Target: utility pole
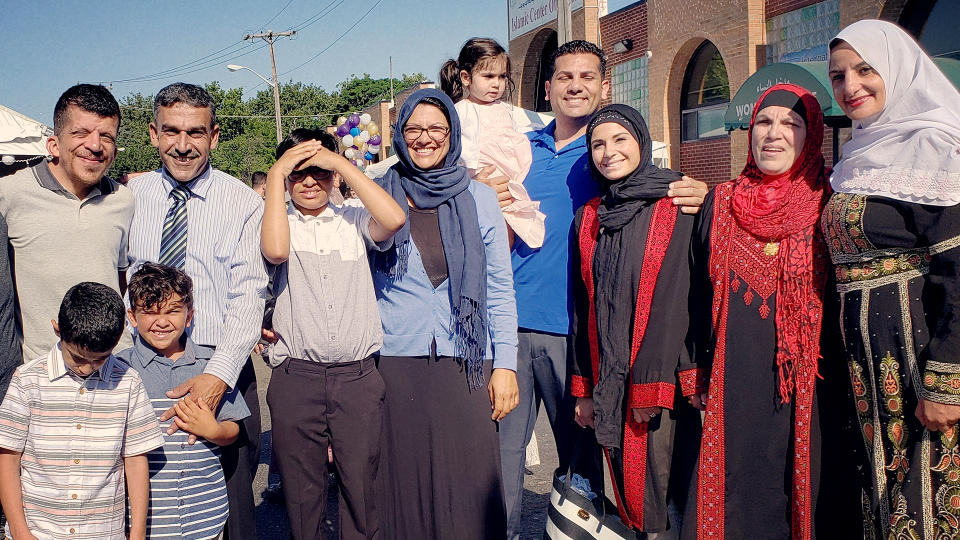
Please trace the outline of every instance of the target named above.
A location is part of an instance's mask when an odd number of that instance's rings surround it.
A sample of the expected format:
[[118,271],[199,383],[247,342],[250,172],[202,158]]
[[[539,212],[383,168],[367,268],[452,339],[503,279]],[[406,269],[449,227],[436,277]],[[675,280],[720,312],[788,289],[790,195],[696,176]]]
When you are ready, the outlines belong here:
[[394,86],[392,72],[392,56],[389,56],[389,69],[390,91],[390,105],[391,109],[395,105],[394,98]]
[[270,48],[270,55],[272,67],[272,82],[275,111],[276,129],[277,143],[279,144],[282,139],[281,116],[279,90],[274,49],[274,43],[278,37],[287,37],[296,34],[295,30],[280,32],[275,32],[269,30],[265,33],[248,34],[243,37],[244,40],[253,39],[262,39],[268,43]]
[[573,40],[572,39],[572,25],[571,4],[571,0],[558,0],[558,30],[557,34],[558,40],[558,46]]

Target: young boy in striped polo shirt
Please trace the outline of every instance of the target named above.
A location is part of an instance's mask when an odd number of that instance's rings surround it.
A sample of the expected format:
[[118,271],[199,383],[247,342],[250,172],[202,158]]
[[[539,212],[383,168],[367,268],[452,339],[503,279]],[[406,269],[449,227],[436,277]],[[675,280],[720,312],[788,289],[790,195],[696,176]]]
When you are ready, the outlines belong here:
[[[185,332],[193,317],[192,279],[183,272],[170,266],[146,263],[132,276],[128,289],[130,304],[128,317],[136,332],[133,347],[117,353],[117,357],[140,375],[157,417],[174,405],[177,416],[161,426],[167,430],[163,446],[147,454],[150,468],[150,501],[147,537],[192,540],[220,538],[228,515],[227,492],[220,460],[220,447],[236,442],[241,430],[238,421],[250,416],[250,412],[236,389],[225,395],[217,411],[211,411],[204,402],[186,398],[179,401],[166,397],[166,392],[202,372],[214,351],[209,348],[195,345]],[[196,444],[189,444],[190,435],[197,438]],[[173,422],[179,429],[170,435]]]
[[131,509],[128,524],[130,540],[144,540],[149,491],[149,474],[146,453],[162,445],[163,437],[139,376],[111,354],[124,329],[124,306],[121,298],[110,286],[84,281],[72,287],[66,294],[52,328],[61,341],[44,355],[17,368],[0,409],[0,498],[8,518],[7,536],[16,540],[56,539],[125,540],[125,495],[129,497]]

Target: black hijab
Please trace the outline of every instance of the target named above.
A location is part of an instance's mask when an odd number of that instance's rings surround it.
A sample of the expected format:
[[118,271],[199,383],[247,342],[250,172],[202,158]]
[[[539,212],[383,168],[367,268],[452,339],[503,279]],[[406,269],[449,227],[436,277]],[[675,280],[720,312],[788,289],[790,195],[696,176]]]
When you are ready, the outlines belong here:
[[[459,120],[453,103],[444,93],[434,89],[422,89],[412,94],[400,108],[392,138],[393,147],[399,160],[378,182],[409,215],[408,196],[418,208],[430,209],[437,208],[442,244],[447,264],[451,306],[457,342],[457,356],[463,358],[471,391],[479,388],[484,381],[483,366],[487,334],[485,246],[481,237],[475,200],[468,189],[470,181],[467,170],[458,164],[461,137]],[[402,131],[417,105],[426,101],[429,105],[438,106],[450,121],[449,150],[440,167],[424,170],[413,163]],[[409,219],[395,235],[393,248],[376,256],[374,268],[398,280],[406,273],[410,239]]]
[[594,129],[602,123],[613,122],[625,128],[639,143],[641,154],[640,165],[628,176],[612,182],[602,176],[591,158],[590,165],[594,177],[605,189],[598,208],[598,220],[601,227],[594,253],[593,268],[600,361],[598,381],[594,389],[595,432],[598,442],[606,447],[620,448],[623,434],[625,393],[630,376],[630,357],[637,293],[650,223],[641,213],[667,195],[669,184],[683,176],[677,172],[652,165],[652,141],[642,116],[633,108],[619,103],[603,108],[595,114],[588,125],[587,144],[589,150]]
[[603,123],[612,122],[622,126],[630,133],[639,144],[641,152],[640,164],[629,176],[612,182],[603,177],[594,163],[591,154],[590,165],[593,176],[605,188],[598,211],[600,226],[607,228],[621,228],[628,222],[643,208],[666,196],[670,183],[681,178],[683,174],[667,169],[662,169],[652,164],[652,140],[645,122],[640,113],[630,106],[619,104],[612,104],[601,109],[590,120],[586,135],[588,152],[590,152],[593,131]]

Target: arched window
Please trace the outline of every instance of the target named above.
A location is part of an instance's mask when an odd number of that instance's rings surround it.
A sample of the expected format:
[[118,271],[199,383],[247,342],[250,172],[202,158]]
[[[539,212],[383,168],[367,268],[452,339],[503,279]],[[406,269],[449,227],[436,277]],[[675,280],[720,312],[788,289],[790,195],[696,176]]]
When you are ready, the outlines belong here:
[[960,60],[960,37],[956,31],[956,25],[960,17],[960,2],[948,0],[915,0],[907,2],[902,12],[898,23],[909,32],[918,38],[920,44],[929,55],[936,57],[944,57]]
[[548,72],[550,59],[558,47],[558,39],[556,31],[551,33],[544,44],[537,68],[536,84],[535,85],[537,98],[534,110],[538,112],[551,112],[551,106],[546,97],[545,88],[545,82],[550,79]]
[[723,119],[730,99],[730,91],[727,73],[722,57],[716,46],[706,40],[694,53],[685,73],[681,99],[682,121],[682,140],[689,141],[726,135]]

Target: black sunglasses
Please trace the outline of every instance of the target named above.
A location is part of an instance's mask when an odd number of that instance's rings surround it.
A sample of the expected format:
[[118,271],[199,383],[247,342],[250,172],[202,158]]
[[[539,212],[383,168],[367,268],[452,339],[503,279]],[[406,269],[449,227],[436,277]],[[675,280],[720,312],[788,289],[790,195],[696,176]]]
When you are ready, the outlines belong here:
[[296,170],[293,171],[288,175],[287,180],[294,183],[298,183],[304,181],[308,175],[309,176],[319,181],[329,180],[332,176],[332,171],[315,166],[311,166],[304,169]]

